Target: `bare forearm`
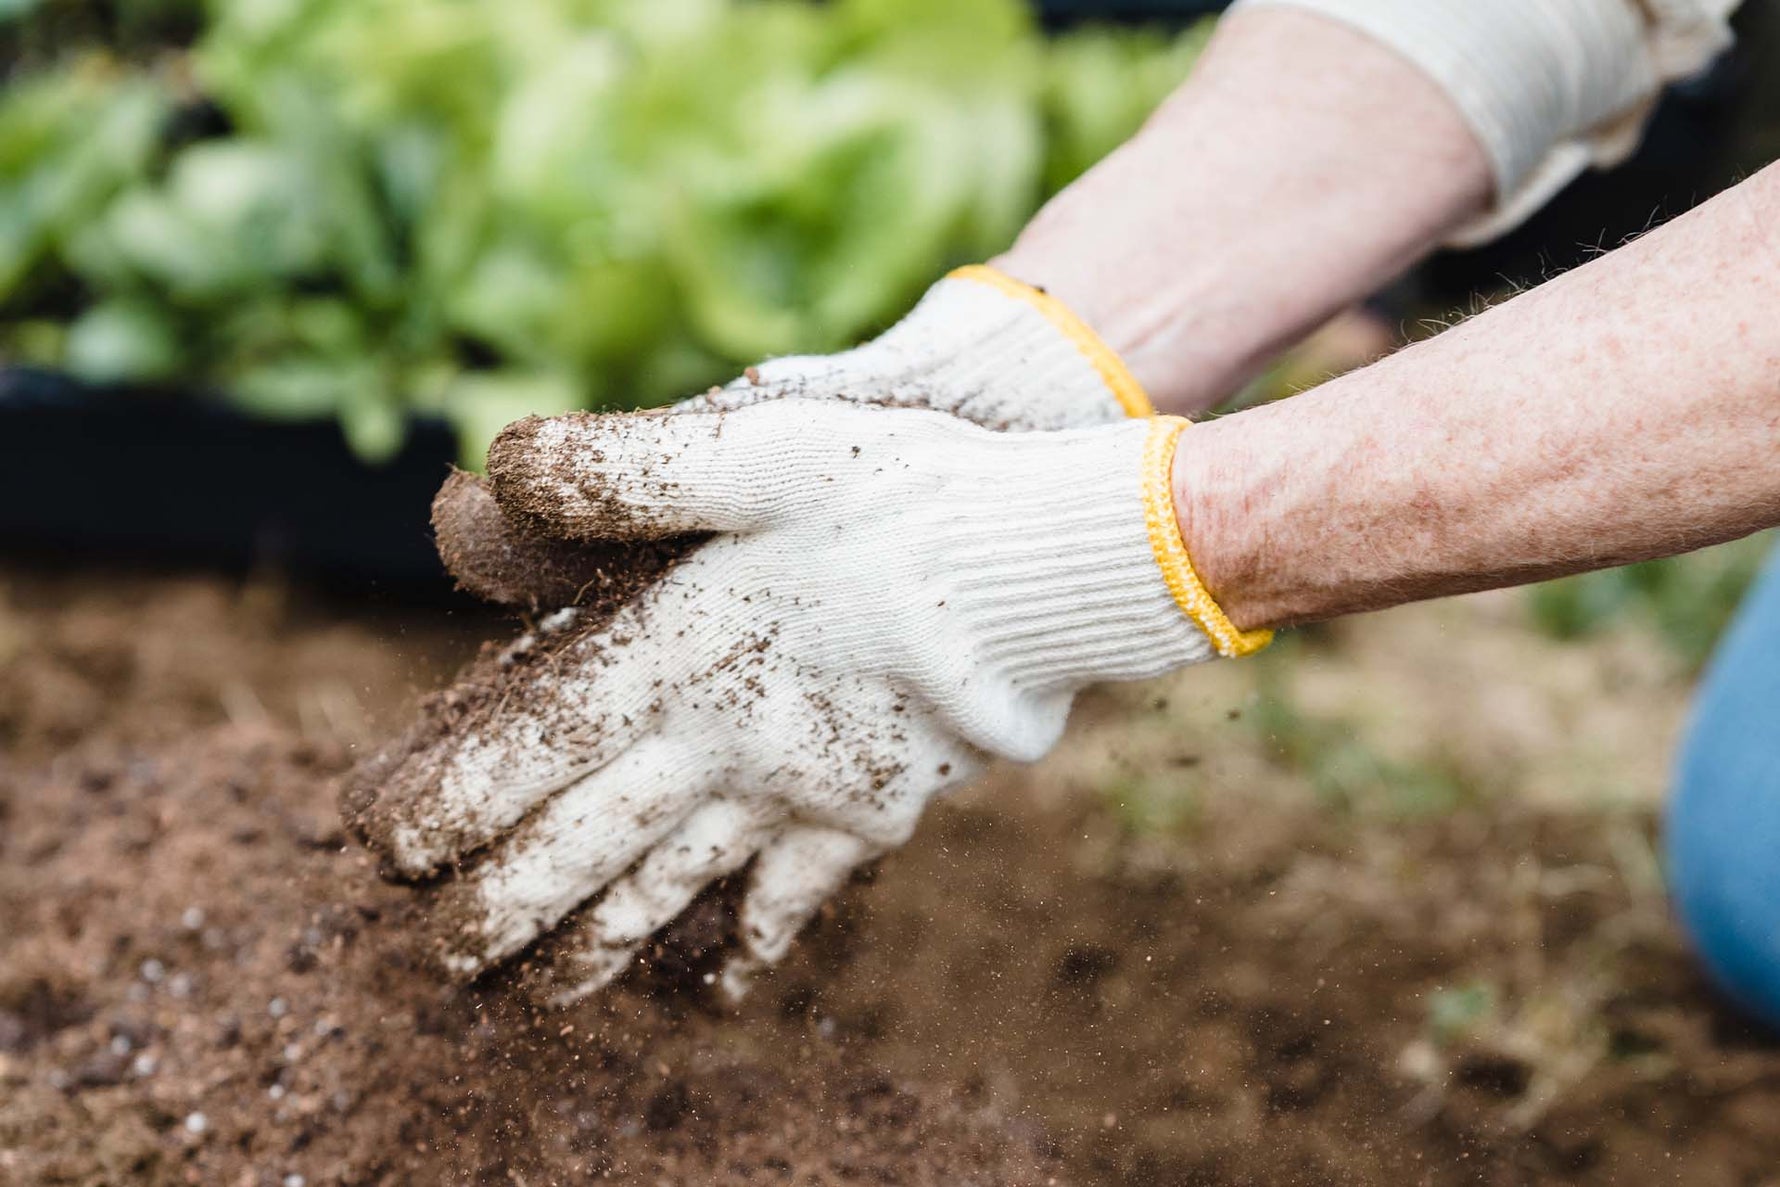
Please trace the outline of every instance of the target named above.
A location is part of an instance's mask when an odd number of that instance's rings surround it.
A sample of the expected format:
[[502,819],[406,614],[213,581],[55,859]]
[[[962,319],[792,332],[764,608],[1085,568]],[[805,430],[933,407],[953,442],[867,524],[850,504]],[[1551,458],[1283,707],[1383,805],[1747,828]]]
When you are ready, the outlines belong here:
[[1422,72],[1363,35],[1321,17],[1290,11],[1263,10],[1234,15],[1222,24],[1193,76],[1136,137],[1048,205],[997,265],[1019,278],[1050,290],[1084,318],[1127,361],[1161,408],[1200,411],[1229,394],[1284,346],[1397,273],[1484,205],[1490,194],[1490,168],[1481,147],[1446,97]]
[[1184,436],[1174,472],[1183,531],[1206,582],[1240,626],[1281,625],[1681,552],[1780,523],[1780,321],[1771,314],[1780,297],[1780,167],[1771,168],[1669,225],[1415,347],[1289,401],[1199,425]]

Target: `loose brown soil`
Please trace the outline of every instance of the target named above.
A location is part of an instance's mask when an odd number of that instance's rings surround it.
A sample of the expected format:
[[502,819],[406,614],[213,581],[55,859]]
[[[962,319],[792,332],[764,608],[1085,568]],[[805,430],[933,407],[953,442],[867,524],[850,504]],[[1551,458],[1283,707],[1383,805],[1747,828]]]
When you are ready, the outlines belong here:
[[[1060,762],[1009,772],[932,816],[914,842],[845,896],[738,1014],[701,999],[696,955],[670,949],[604,999],[564,1012],[535,1009],[523,988],[499,980],[453,991],[415,972],[403,942],[417,899],[382,882],[337,824],[336,777],[499,623],[375,615],[218,580],[14,576],[0,583],[0,1183],[645,1183],[1244,1184],[1675,1183],[1772,1187],[1780,1176],[1780,1047],[1721,1007],[1688,961],[1648,877],[1649,811],[1556,809],[1493,799],[1402,820],[1331,808],[1244,777],[1162,832],[1135,830],[1118,797],[1071,784]],[[1175,721],[1158,773],[1250,769],[1214,758],[1260,746],[1242,721],[1214,732]],[[1088,704],[1076,743],[1133,701]]]

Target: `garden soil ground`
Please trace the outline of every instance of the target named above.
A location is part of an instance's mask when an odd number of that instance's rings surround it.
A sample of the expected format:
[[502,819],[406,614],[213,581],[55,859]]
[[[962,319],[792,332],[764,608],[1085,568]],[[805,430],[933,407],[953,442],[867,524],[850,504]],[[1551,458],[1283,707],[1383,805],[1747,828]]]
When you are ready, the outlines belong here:
[[[1651,811],[1464,794],[1438,811],[1375,812],[1289,791],[1239,702],[1190,724],[1151,689],[1091,701],[1057,762],[1007,772],[931,815],[914,842],[850,890],[736,1013],[699,996],[701,949],[680,941],[603,999],[564,1012],[537,1008],[513,976],[452,991],[411,968],[400,940],[414,897],[382,882],[337,823],[334,781],[499,622],[345,607],[268,584],[193,578],[11,572],[0,605],[0,1184],[662,1183],[1077,1184],[1780,1184],[1780,1049],[1712,996],[1667,920],[1650,868]],[[1096,747],[1137,767],[1116,778],[1078,757]]]

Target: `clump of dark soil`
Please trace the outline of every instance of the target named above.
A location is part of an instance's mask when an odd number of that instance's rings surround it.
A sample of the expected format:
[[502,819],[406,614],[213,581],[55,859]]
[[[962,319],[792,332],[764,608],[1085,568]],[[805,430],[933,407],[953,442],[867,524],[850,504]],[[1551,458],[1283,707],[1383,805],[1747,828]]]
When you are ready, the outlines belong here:
[[558,607],[581,606],[595,613],[621,604],[661,575],[690,545],[679,541],[571,543],[528,532],[507,520],[484,481],[467,472],[454,471],[433,499],[431,522],[441,559],[461,589],[486,601],[535,614]]
[[366,618],[264,588],[201,581],[13,579],[0,618],[0,1183],[636,1183],[1267,1184],[1675,1183],[1766,1187],[1780,1161],[1780,1046],[1717,1003],[1623,855],[1651,826],[1643,815],[1556,815],[1500,806],[1387,824],[1230,789],[1192,838],[1136,838],[1094,800],[1040,808],[1017,771],[932,816],[915,840],[824,917],[738,1014],[721,1014],[697,992],[697,954],[666,947],[612,993],[564,1012],[535,1007],[521,970],[462,989],[420,974],[405,943],[425,897],[383,883],[341,830],[333,799],[338,774],[409,715],[414,696],[472,650],[462,630],[431,619]]

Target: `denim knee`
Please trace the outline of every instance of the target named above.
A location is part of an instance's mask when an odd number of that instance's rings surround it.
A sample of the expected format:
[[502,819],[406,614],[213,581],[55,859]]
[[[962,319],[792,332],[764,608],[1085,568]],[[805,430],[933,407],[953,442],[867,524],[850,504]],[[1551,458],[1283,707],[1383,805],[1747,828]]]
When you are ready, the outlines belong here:
[[1780,556],[1778,552],[1744,603],[1704,677],[1677,768],[1676,784],[1668,807],[1665,840],[1670,885],[1679,918],[1702,959],[1722,986],[1745,1006],[1780,1028]]

